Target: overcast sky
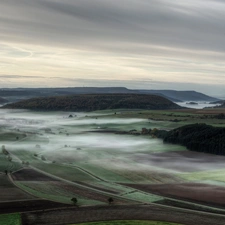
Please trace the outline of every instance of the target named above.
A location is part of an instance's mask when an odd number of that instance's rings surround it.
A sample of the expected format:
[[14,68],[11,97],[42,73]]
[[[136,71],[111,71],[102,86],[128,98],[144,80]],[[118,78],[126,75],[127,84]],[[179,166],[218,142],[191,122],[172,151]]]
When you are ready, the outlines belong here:
[[100,0],[0,0],[0,87],[27,87],[82,86],[125,86],[129,88],[195,90],[217,96],[225,94],[225,0]]

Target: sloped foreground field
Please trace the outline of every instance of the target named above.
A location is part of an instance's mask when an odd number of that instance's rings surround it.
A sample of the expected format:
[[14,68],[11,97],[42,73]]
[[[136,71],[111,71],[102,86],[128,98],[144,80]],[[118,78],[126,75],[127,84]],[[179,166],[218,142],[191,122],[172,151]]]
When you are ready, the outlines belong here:
[[[72,204],[71,199],[75,196],[78,200],[78,205],[89,205],[108,204],[108,199],[112,193],[106,193],[101,190],[93,190],[92,187],[84,186],[80,184],[71,182],[67,182],[45,174],[30,168],[25,168],[27,169],[22,169],[12,174],[12,178],[14,179],[16,185],[31,194],[35,196],[65,203]],[[122,198],[118,198],[113,196],[114,200],[117,204],[127,204],[133,202]]]
[[18,188],[11,183],[8,177],[4,174],[0,174],[0,204],[1,202],[10,201],[25,200],[34,199],[34,197],[23,191]]
[[221,207],[225,208],[225,187],[221,187],[213,185],[204,184],[198,183],[182,183],[178,184],[155,184],[151,185],[141,184],[127,184],[127,186],[131,187],[147,192],[158,194],[163,196],[186,200],[201,203],[208,205]]

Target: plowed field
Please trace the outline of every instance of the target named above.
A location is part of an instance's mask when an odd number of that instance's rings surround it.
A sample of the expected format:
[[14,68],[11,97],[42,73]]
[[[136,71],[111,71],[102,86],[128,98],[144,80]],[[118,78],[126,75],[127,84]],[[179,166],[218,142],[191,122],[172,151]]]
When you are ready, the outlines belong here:
[[27,169],[22,169],[16,172],[12,173],[12,178],[16,181],[57,181],[57,179],[55,179],[42,173],[36,171],[32,169],[26,168]]

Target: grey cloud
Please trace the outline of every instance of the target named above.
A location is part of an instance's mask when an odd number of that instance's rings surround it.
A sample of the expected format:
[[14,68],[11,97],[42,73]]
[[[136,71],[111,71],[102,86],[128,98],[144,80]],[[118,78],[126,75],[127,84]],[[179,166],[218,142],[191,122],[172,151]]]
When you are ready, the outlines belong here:
[[[146,3],[133,0],[124,0],[122,5],[114,2],[116,1],[111,1],[97,0],[93,1],[87,0],[79,0],[75,2],[69,1],[62,3],[58,1],[41,1],[44,6],[50,10],[54,10],[61,13],[80,19],[79,24],[81,24],[84,29],[88,29],[92,39],[98,38],[106,43],[105,36],[110,40],[112,36],[117,41],[126,41],[135,43],[142,42],[163,45],[176,46],[208,48],[213,47],[221,51],[221,45],[217,46],[219,41],[223,41],[223,34],[221,37],[221,31],[224,26],[222,22],[225,18],[223,15],[219,15],[207,8],[200,10],[196,6],[189,7],[180,5],[164,3],[160,0],[156,5],[156,1],[149,1]],[[186,14],[175,10],[177,9],[185,11],[190,12]],[[196,1],[198,2],[202,3],[202,1]],[[77,27],[75,22],[74,26]],[[214,38],[215,42],[212,42]],[[83,38],[88,39],[88,37]]]

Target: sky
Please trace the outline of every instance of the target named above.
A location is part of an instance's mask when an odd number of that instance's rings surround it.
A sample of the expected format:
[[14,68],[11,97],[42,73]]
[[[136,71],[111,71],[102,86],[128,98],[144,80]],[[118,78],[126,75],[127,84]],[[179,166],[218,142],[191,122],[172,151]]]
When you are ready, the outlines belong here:
[[161,89],[194,90],[215,96],[225,96],[225,0],[116,0],[0,0],[0,88],[15,87],[83,87],[122,86],[135,89]]

